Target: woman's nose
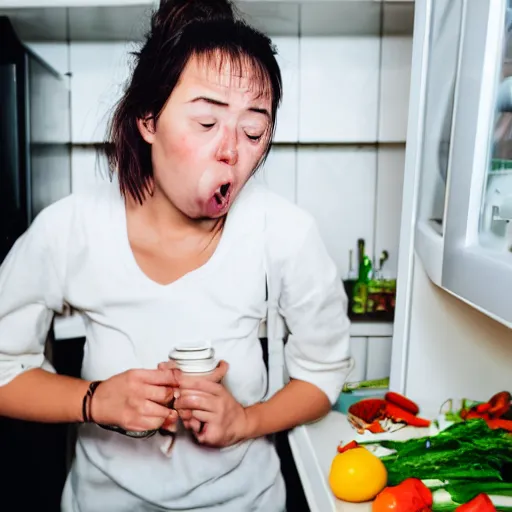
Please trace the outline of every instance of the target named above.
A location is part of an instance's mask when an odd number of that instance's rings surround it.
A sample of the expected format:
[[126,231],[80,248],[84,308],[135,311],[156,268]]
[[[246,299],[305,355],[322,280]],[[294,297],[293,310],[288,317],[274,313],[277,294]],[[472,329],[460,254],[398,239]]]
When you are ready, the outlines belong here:
[[225,133],[217,151],[216,159],[229,165],[234,165],[237,163],[238,159],[237,138],[235,133]]

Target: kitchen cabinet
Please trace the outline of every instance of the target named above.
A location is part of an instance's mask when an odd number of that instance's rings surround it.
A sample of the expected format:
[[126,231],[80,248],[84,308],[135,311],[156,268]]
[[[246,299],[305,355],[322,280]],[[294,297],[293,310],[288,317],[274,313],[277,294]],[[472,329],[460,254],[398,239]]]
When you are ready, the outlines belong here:
[[459,46],[463,8],[462,0],[442,0],[433,4],[430,14],[431,32],[436,35],[427,43],[428,57],[428,70],[426,78],[424,111],[422,121],[422,136],[421,149],[418,153],[420,170],[419,185],[419,208],[416,226],[416,248],[433,282],[440,286],[442,279],[442,261],[444,242],[444,228],[445,204],[451,142],[453,127],[454,98],[459,58]]
[[448,191],[442,279],[443,287],[482,310],[512,327],[512,309],[509,302],[512,283],[512,157],[509,125],[512,111],[511,66],[512,10],[510,2],[488,2],[480,1],[467,3],[463,25],[458,85],[455,100],[453,147]]
[[422,144],[411,150],[410,157],[416,159],[420,166],[417,179],[419,190],[415,248],[431,280],[437,285],[508,326],[512,326],[512,313],[508,298],[512,283],[512,182],[509,126],[512,107],[510,58],[511,12],[509,3],[484,0],[469,2],[444,0],[433,4],[432,8],[424,8],[425,21],[435,36],[423,43],[423,64],[418,62],[417,73],[421,73],[420,66],[424,64],[425,88],[416,99],[424,104],[420,116],[411,119],[422,133]]

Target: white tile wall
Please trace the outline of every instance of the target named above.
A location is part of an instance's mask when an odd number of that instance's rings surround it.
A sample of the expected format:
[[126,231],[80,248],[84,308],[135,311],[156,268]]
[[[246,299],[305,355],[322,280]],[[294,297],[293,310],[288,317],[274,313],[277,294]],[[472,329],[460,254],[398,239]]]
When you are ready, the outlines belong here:
[[368,352],[366,372],[366,379],[369,380],[389,377],[390,373],[390,368],[392,344],[392,337],[386,337],[382,338],[376,337],[368,338]]
[[69,49],[67,43],[41,42],[35,42],[31,43],[26,43],[29,48],[57,71],[58,73],[65,74],[69,72]]
[[368,338],[364,337],[350,337],[350,348],[351,354],[354,360],[354,367],[347,379],[351,382],[358,382],[366,379],[366,371],[368,352]]
[[106,158],[104,153],[96,150],[96,148],[91,146],[87,147],[78,147],[76,146],[72,148],[71,164],[72,182],[72,192],[82,191],[97,183],[108,179],[108,168]]
[[294,146],[278,147],[272,149],[263,167],[258,170],[254,177],[256,181],[268,187],[268,188],[294,202],[296,202],[296,181],[297,151]]
[[371,148],[307,147],[299,147],[297,159],[297,203],[312,213],[316,219],[328,250],[333,258],[342,277],[346,277],[349,267],[349,248],[357,249],[357,239],[362,237],[366,240],[369,254],[373,252],[374,212],[376,176],[376,151]]
[[275,142],[297,142],[299,133],[299,37],[274,37],[273,41],[277,48],[278,53],[277,58],[281,70],[283,85],[283,96],[282,103],[278,111],[275,136]]
[[379,140],[389,142],[402,142],[406,140],[409,92],[412,51],[412,37],[401,36],[382,37],[382,60],[380,97]]
[[304,142],[371,142],[377,140],[377,126],[379,63],[379,51],[380,41],[378,37],[301,37],[300,42],[300,102],[299,141]]
[[389,260],[384,264],[383,271],[388,277],[397,277],[398,252],[400,229],[403,183],[405,159],[405,146],[403,147],[380,147],[378,153],[377,190],[376,203],[375,254],[378,259],[382,250],[387,250],[389,254]]
[[[135,47],[132,43],[71,43],[70,48],[70,57],[72,76],[72,90],[73,130],[72,141],[76,143],[100,143],[104,141],[108,120],[117,101],[121,96],[132,65],[132,59],[128,53]],[[278,113],[275,138],[276,142],[294,142],[298,141],[299,111],[299,39],[295,37],[274,37],[273,41],[278,51],[277,59],[281,68],[284,92],[281,106]]]
[[121,97],[125,82],[129,74],[129,63],[131,59],[128,53],[133,49],[133,43],[83,43],[70,43],[70,50],[71,85],[72,97],[71,103],[72,111],[72,143],[91,143],[104,141],[109,117],[117,101]]

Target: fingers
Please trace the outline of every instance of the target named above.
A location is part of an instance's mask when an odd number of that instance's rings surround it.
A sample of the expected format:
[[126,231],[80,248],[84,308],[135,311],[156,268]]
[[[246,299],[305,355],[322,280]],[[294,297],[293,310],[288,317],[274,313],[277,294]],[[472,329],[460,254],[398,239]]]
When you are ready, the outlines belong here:
[[216,419],[219,420],[216,417],[216,413],[210,412],[209,411],[193,410],[192,413],[192,420],[189,421],[191,421],[195,420],[201,423],[214,423]]
[[194,418],[191,419],[183,422],[184,427],[188,430],[190,430],[195,433],[199,433],[202,429],[204,424],[198,420]]
[[212,375],[212,380],[219,382],[225,377],[229,368],[229,364],[225,361],[221,360]]
[[199,378],[189,377],[185,379],[180,379],[179,385],[180,389],[185,390],[189,390],[200,391],[211,395],[220,396],[226,388],[222,384],[208,380]]
[[181,411],[198,409],[200,410],[213,412],[217,407],[217,401],[215,397],[207,394],[201,393],[188,393],[177,398],[174,404],[174,408]]
[[141,382],[158,386],[178,387],[178,378],[180,371],[176,369],[158,369],[154,370],[139,369],[130,371],[130,377],[137,385]]
[[174,388],[170,387],[163,386],[159,386],[143,384],[140,390],[145,399],[150,400],[159,404],[166,406],[171,402],[174,397]]
[[156,417],[164,419],[168,417],[172,410],[171,410],[165,406],[161,405],[149,400],[145,400],[139,410],[139,414],[144,417]]
[[176,432],[177,428],[178,413],[176,411],[172,410],[169,414],[169,416],[165,419],[160,428],[166,430],[170,432]]
[[166,361],[159,363],[157,367],[160,370],[168,370],[177,369],[176,362],[174,361]]
[[190,420],[192,417],[192,410],[188,409],[177,409],[178,414],[179,416],[184,422]]
[[[178,417],[177,412],[165,408],[166,415],[160,414],[156,414],[157,411],[153,410],[151,415],[146,412],[150,409],[145,409],[144,413],[131,415],[131,419],[122,422],[121,426],[127,430],[136,432],[138,431],[153,430],[161,428],[165,424],[167,430],[171,430],[172,426],[176,424]],[[156,405],[150,402],[147,404]]]

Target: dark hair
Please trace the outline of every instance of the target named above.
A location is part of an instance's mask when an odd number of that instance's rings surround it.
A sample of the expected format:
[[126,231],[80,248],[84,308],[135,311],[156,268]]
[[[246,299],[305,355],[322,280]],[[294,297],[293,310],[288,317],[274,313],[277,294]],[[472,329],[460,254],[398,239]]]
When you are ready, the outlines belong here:
[[140,51],[135,53],[136,65],[126,91],[117,105],[110,123],[108,135],[107,154],[111,178],[117,171],[121,194],[129,195],[142,204],[147,194],[151,194],[153,174],[150,145],[142,138],[137,125],[137,119],[151,119],[155,122],[176,85],[190,58],[196,56],[209,62],[217,62],[220,67],[227,59],[237,72],[248,63],[253,70],[262,94],[270,92],[272,100],[272,115],[271,132],[267,148],[257,168],[263,163],[268,154],[275,127],[276,112],[282,98],[282,82],[280,70],[275,57],[276,51],[268,37],[250,26],[239,17],[229,0],[165,0],[152,17],[150,30]]

